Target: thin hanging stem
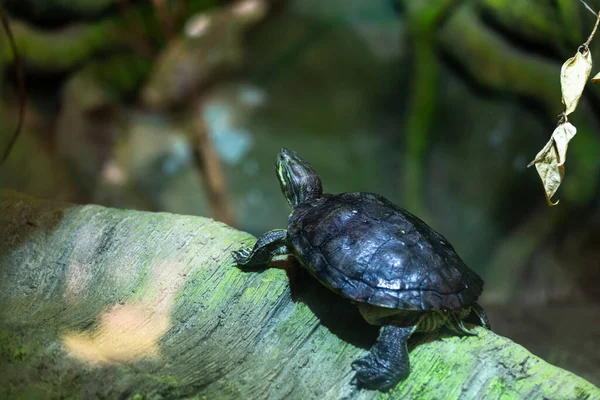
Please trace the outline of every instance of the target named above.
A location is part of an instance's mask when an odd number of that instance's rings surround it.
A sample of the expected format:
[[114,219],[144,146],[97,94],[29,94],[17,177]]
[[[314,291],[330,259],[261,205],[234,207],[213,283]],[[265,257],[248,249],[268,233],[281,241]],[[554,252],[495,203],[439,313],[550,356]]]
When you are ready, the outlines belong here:
[[579,0],[590,12],[596,16],[599,14],[595,12],[585,1],[581,0]]
[[596,14],[596,21],[592,31],[589,36],[585,43],[584,42],[583,47],[587,50],[596,32],[600,22],[600,14]]
[[26,108],[27,94],[25,84],[24,74],[19,53],[17,47],[8,19],[0,6],[0,20],[5,31],[8,37],[13,54],[16,71],[19,96],[19,108],[17,125],[7,148],[0,159],[0,167],[4,164],[10,153],[22,129],[24,121]]

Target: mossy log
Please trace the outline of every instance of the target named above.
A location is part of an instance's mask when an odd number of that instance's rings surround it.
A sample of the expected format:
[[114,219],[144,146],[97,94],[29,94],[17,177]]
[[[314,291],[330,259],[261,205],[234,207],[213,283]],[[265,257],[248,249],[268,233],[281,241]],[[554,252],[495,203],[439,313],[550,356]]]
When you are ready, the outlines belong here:
[[39,200],[10,192],[0,193],[0,398],[294,398],[372,398],[599,399],[600,390],[580,377],[550,365],[509,340],[477,327],[477,337],[459,337],[442,334],[415,337],[410,345],[412,369],[411,377],[388,394],[357,390],[352,384],[351,361],[364,354],[375,339],[378,330],[365,324],[353,306],[323,288],[291,261],[265,271],[244,272],[233,266],[230,251],[253,243],[254,237],[206,218],[81,206]]

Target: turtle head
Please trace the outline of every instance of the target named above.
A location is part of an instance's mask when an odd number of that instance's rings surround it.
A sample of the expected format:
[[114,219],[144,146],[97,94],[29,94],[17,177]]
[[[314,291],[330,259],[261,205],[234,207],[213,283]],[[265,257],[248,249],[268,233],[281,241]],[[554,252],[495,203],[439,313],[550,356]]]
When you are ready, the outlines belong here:
[[322,193],[322,185],[320,179],[309,163],[300,158],[296,153],[283,148],[277,157],[276,170],[282,191],[288,202],[293,209],[300,204],[308,202],[321,197]]

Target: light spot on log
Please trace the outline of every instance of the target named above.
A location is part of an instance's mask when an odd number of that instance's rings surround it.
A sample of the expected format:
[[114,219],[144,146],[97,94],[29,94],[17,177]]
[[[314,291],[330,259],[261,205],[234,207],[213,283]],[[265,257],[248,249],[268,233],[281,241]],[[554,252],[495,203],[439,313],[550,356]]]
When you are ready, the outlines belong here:
[[158,357],[160,354],[157,342],[170,327],[170,319],[168,313],[156,311],[140,304],[120,305],[115,306],[102,315],[100,325],[97,332],[88,333],[70,332],[63,334],[62,341],[69,354],[83,362],[94,364],[109,364],[133,362],[146,357]]
[[83,362],[91,364],[104,364],[131,363],[143,358],[155,358],[160,356],[158,342],[161,338],[171,327],[171,315],[176,293],[182,286],[187,276],[187,266],[181,263],[169,262],[163,262],[153,267],[152,277],[143,289],[143,296],[136,300],[114,305],[100,316],[98,328],[90,332],[67,332],[62,335],[63,344],[69,354]]

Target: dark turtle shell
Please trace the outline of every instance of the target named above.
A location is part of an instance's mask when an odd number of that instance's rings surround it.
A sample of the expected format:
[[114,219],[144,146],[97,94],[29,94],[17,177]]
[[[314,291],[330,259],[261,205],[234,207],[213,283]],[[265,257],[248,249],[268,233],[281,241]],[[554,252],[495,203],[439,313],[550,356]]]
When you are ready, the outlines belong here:
[[300,262],[319,280],[333,291],[354,301],[388,308],[414,310],[446,309],[455,310],[473,304],[482,291],[483,281],[477,274],[466,266],[446,239],[418,218],[378,195],[370,193],[346,193],[338,195],[326,195],[312,203],[299,205],[290,217],[288,231],[293,253]]

